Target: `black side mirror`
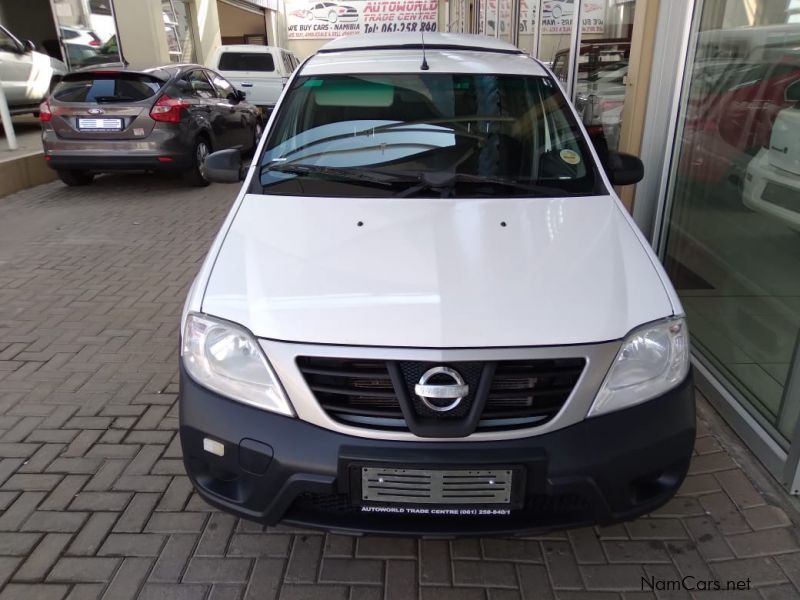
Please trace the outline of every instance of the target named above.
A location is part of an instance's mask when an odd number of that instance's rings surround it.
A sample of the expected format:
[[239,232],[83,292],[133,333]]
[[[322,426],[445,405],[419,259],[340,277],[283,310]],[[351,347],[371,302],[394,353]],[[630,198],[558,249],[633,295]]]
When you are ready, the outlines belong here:
[[244,100],[246,96],[241,90],[235,90],[227,95],[227,100],[233,104],[237,104]]
[[637,157],[633,155],[614,151],[609,151],[604,165],[608,177],[612,185],[622,186],[635,184],[641,181],[644,176],[644,166],[641,160]]
[[37,51],[36,50],[37,48],[34,42],[30,40],[26,40],[23,43],[25,53]]
[[212,153],[205,158],[202,169],[205,176],[209,181],[217,183],[238,183],[244,179],[244,173],[240,151],[235,149],[226,149]]

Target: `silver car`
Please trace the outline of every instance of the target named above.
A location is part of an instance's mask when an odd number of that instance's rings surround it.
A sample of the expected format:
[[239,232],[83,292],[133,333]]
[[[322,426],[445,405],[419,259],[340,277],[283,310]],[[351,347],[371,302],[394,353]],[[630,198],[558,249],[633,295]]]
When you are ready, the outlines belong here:
[[23,43],[0,24],[0,82],[12,115],[37,112],[39,104],[48,94],[52,84],[60,79],[67,71],[66,64],[47,55],[36,51],[34,43],[28,40]]

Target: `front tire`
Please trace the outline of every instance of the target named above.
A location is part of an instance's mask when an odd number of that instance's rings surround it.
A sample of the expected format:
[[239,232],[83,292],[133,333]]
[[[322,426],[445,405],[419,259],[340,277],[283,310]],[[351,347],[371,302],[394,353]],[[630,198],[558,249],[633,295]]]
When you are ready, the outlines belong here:
[[191,186],[200,187],[208,186],[210,182],[206,178],[203,172],[203,164],[205,159],[211,151],[211,147],[206,138],[201,137],[196,140],[192,154],[192,164],[190,168],[183,173],[184,181]]
[[328,16],[328,21],[331,23],[336,23],[338,19],[338,15],[335,11],[331,11]]
[[76,170],[57,170],[58,177],[67,185],[72,187],[77,186],[85,186],[91,184],[94,178],[94,174],[88,171]]

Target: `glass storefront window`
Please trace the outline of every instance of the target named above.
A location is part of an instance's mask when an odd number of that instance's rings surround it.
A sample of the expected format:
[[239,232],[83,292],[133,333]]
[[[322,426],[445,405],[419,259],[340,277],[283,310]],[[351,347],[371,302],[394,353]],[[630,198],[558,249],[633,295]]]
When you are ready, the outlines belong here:
[[162,16],[164,24],[164,33],[171,62],[180,63],[187,63],[196,62],[192,25],[191,10],[189,3],[184,0],[162,0]]
[[627,86],[636,0],[612,1],[601,2],[583,0],[581,17],[582,23],[574,98],[576,107],[592,139],[613,150],[619,149],[619,145]]
[[71,70],[101,64],[121,64],[111,0],[52,0],[53,8],[64,57]]
[[685,80],[680,123],[673,156],[664,264],[679,292],[687,314],[695,350],[785,448],[797,425],[800,397],[789,397],[786,385],[797,349],[800,326],[800,18],[800,2],[715,0],[702,3],[702,9]]

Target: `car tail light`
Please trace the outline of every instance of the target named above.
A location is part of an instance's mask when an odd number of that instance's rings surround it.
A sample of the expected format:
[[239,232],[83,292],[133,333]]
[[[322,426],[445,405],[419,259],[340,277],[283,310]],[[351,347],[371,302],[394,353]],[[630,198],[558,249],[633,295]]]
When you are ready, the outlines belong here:
[[183,100],[170,98],[169,96],[164,95],[159,98],[150,111],[150,115],[154,120],[164,122],[179,123],[181,119],[181,114],[183,109],[190,105]]
[[41,122],[47,122],[51,121],[52,117],[52,112],[48,100],[44,100],[40,105],[39,110],[39,117]]
[[101,45],[99,41],[94,39],[89,42],[88,41],[88,45],[95,47],[96,47]]

